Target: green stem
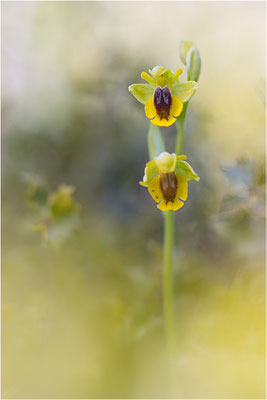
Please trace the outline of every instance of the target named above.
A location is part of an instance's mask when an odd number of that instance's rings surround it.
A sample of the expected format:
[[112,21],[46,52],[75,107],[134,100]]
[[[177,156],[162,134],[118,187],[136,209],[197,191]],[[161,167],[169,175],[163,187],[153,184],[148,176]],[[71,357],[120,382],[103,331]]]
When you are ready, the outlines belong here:
[[[163,266],[163,295],[164,307],[165,329],[166,338],[171,381],[171,390],[173,390],[175,382],[175,371],[174,364],[176,353],[175,324],[173,302],[174,297],[173,294],[173,258],[174,236],[174,211],[168,211],[164,213],[164,243]],[[183,110],[177,122],[177,134],[175,151],[177,155],[181,154],[183,145],[184,133],[184,122],[187,109],[189,103],[185,103]]]
[[176,346],[175,341],[175,325],[174,321],[173,298],[173,256],[174,234],[174,211],[165,211],[164,214],[164,243],[163,266],[163,293],[164,307],[165,329],[166,340],[167,344],[168,358],[171,380],[171,387],[174,383],[174,372],[173,363],[175,356],[175,350]]
[[183,146],[184,132],[184,125],[185,117],[188,105],[188,102],[186,102],[185,104],[184,102],[184,107],[182,112],[177,121],[177,131],[176,144],[176,148],[175,153],[178,155],[180,155],[182,151]]

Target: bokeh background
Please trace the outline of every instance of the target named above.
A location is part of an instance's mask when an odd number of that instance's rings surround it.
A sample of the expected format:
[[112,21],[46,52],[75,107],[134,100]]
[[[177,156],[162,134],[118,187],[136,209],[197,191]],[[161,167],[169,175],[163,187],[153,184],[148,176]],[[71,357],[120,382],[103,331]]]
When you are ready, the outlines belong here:
[[[202,60],[200,87],[189,106],[186,125],[184,152],[202,180],[189,184],[189,198],[184,207],[176,213],[176,237],[174,261],[175,312],[179,354],[176,362],[177,384],[175,398],[263,398],[265,372],[264,265],[264,2],[3,2],[2,7],[2,185],[3,226],[2,273],[2,398],[170,398],[165,349],[161,290],[162,216],[147,191],[138,184],[147,161],[147,132],[149,124],[142,106],[128,93],[129,84],[141,82],[140,73],[156,65],[168,66],[173,71],[182,66],[178,49],[180,40],[192,40],[198,45]],[[47,217],[42,208],[43,201],[62,184],[75,186],[76,217],[74,225],[55,227],[48,232],[48,244],[44,246],[44,232],[35,227]],[[173,150],[175,127],[162,129],[168,152]],[[32,200],[40,204],[34,208]]]

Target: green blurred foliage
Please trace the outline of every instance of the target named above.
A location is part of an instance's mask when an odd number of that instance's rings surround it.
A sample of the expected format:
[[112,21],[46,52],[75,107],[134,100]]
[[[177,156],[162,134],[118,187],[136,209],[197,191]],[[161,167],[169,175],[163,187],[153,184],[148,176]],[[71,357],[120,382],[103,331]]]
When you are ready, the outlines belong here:
[[59,246],[65,241],[71,238],[79,226],[80,221],[79,216],[80,207],[79,206],[72,196],[75,190],[74,186],[60,185],[56,191],[51,193],[48,192],[48,184],[47,186],[39,176],[28,174],[23,174],[23,180],[26,186],[26,204],[31,211],[32,221],[28,227],[32,230],[40,233],[42,238],[42,243],[44,246],[49,245]]
[[[158,65],[169,67],[174,71],[179,67],[179,40],[191,38],[199,48],[202,64],[199,91],[190,103],[185,128],[184,154],[201,179],[197,185],[189,183],[189,198],[181,211],[176,213],[176,237],[174,269],[176,330],[179,347],[176,398],[262,398],[264,394],[265,329],[264,324],[264,106],[262,97],[264,77],[262,4],[190,3],[109,3],[38,2],[3,4],[3,218],[2,313],[2,398],[168,398],[170,394],[165,353],[161,291],[162,217],[146,190],[139,185],[148,158],[147,147],[148,122],[141,106],[128,93],[128,85],[139,80],[140,72]],[[42,247],[37,234],[29,227],[43,223],[50,242],[59,245]],[[167,151],[172,152],[175,140],[175,127],[162,129]],[[163,21],[169,21],[167,29],[159,29]],[[248,24],[255,24],[248,38]]]

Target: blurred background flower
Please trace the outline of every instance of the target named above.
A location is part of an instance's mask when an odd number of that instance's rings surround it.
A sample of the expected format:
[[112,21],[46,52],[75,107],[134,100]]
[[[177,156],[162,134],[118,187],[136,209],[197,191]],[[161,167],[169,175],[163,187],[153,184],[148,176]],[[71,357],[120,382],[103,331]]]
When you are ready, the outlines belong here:
[[[153,205],[149,194],[138,185],[148,158],[146,142],[148,122],[138,103],[128,92],[128,86],[153,65],[163,65],[174,71],[179,67],[179,40],[192,40],[200,51],[202,63],[198,94],[191,101],[186,122],[184,152],[202,179],[198,185],[190,184],[190,198],[176,216],[177,239],[174,262],[175,308],[179,354],[177,361],[177,398],[264,398],[264,62],[264,2],[46,2],[4,2],[2,6],[2,82],[3,189],[2,340],[2,398],[163,398],[169,395],[164,344],[160,279],[161,269],[162,216]],[[41,247],[39,235],[27,228],[32,221],[24,178],[33,174],[40,188],[37,197],[40,204],[61,185],[74,186],[76,199],[81,208],[81,224],[57,247]],[[175,138],[175,127],[163,128],[168,151],[172,150]],[[186,80],[185,70],[180,80]]]

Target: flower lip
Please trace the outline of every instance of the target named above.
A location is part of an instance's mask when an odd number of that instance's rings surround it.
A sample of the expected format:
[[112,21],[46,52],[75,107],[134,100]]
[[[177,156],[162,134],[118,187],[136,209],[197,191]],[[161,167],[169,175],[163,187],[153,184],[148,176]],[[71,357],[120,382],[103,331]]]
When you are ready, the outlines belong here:
[[174,202],[175,199],[177,194],[178,183],[177,178],[174,172],[166,173],[164,173],[160,172],[159,182],[162,195],[166,202]]
[[167,85],[162,88],[159,86],[155,89],[154,94],[154,104],[158,115],[161,120],[164,119],[168,119],[169,116],[172,103],[172,97],[171,92],[168,86]]

